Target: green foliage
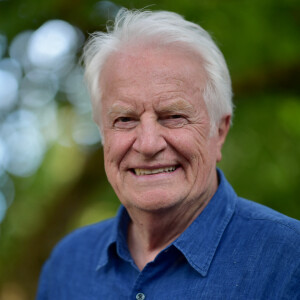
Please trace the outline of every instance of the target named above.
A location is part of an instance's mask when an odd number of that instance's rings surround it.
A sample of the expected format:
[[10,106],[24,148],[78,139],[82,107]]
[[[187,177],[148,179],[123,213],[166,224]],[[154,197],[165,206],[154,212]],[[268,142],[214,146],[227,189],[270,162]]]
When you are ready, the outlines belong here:
[[297,96],[282,94],[267,94],[254,97],[241,99],[237,104],[236,115],[233,126],[224,147],[223,161],[220,165],[227,175],[230,181],[239,195],[244,197],[264,204],[282,212],[292,217],[300,219],[300,206],[298,201],[300,173],[298,161],[300,156],[300,100]]

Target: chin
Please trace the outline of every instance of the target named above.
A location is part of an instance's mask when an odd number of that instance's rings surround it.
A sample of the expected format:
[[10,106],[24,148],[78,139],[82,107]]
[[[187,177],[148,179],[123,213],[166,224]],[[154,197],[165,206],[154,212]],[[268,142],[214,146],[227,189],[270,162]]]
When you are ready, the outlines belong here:
[[133,207],[139,210],[147,212],[164,212],[167,210],[171,210],[179,205],[180,201],[180,199],[176,199],[173,194],[173,196],[169,194],[164,193],[165,195],[153,193],[150,195],[143,195],[143,197],[137,197],[134,201],[130,201],[128,208]]

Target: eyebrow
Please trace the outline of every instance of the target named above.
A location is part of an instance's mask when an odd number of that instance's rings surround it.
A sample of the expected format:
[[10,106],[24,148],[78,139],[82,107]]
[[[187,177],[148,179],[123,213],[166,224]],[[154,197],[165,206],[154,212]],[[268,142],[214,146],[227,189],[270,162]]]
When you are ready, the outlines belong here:
[[[161,114],[178,113],[190,114],[195,111],[195,109],[191,104],[184,100],[180,99],[167,103],[165,103],[161,104],[157,110],[157,112]],[[128,115],[134,115],[138,112],[133,108],[129,106],[120,104],[115,102],[109,110],[107,114],[109,117],[113,117],[117,116],[121,114]]]
[[136,111],[136,110],[128,106],[126,106],[115,103],[115,105],[114,103],[110,109],[109,108],[108,115],[109,117],[121,114],[132,115],[137,112]]
[[191,104],[186,101],[179,99],[181,100],[176,100],[166,105],[164,104],[163,103],[159,109],[160,114],[161,113],[169,113],[180,112],[188,114],[192,113],[195,109]]

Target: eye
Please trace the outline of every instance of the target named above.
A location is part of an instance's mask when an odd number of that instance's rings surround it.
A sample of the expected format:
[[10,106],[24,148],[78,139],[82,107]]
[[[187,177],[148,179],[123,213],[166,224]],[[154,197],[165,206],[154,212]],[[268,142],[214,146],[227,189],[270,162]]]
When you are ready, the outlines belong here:
[[183,126],[188,123],[187,118],[184,116],[180,114],[170,114],[172,115],[163,116],[160,120],[161,125],[165,126],[166,127],[174,128],[178,128]]
[[127,116],[120,116],[122,117],[118,117],[114,122],[114,126],[115,128],[124,129],[129,129],[135,127],[137,123],[137,120],[135,118]]
[[130,122],[132,119],[133,118],[127,117],[120,117],[115,121],[120,122]]
[[180,115],[172,115],[167,117],[170,119],[178,119],[183,117]]

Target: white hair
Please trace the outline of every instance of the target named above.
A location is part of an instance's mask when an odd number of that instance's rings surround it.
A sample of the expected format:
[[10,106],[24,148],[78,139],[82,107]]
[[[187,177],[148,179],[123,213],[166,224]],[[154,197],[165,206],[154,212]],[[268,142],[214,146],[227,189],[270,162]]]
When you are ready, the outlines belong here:
[[123,8],[118,13],[113,24],[107,24],[107,33],[103,32],[93,33],[84,48],[83,58],[85,65],[85,78],[90,94],[92,102],[94,119],[99,126],[101,132],[101,121],[99,117],[101,109],[101,100],[100,77],[103,67],[109,56],[116,52],[121,50],[126,45],[133,45],[145,42],[157,43],[162,46],[182,45],[188,49],[192,50],[197,53],[204,63],[203,67],[206,73],[207,81],[203,93],[203,97],[206,104],[211,124],[212,131],[224,115],[232,115],[233,110],[231,84],[230,75],[224,57],[210,36],[203,28],[196,24],[185,20],[182,16],[172,12],[162,11],[150,11],[128,10]]

